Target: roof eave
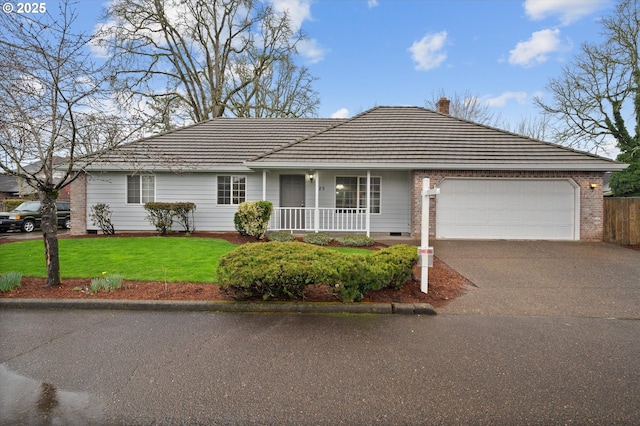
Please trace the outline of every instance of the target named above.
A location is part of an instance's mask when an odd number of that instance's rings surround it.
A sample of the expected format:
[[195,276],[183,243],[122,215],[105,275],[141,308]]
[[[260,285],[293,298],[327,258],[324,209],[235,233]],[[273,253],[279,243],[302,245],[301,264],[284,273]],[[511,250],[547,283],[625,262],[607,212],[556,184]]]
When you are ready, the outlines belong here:
[[615,162],[598,164],[572,163],[499,163],[388,163],[366,162],[359,163],[327,162],[273,162],[261,161],[253,162],[249,161],[244,163],[246,167],[254,169],[376,169],[415,170],[419,169],[444,170],[521,170],[536,171],[541,170],[550,171],[554,170],[559,171],[573,170],[578,171],[613,171],[624,170],[629,165]]

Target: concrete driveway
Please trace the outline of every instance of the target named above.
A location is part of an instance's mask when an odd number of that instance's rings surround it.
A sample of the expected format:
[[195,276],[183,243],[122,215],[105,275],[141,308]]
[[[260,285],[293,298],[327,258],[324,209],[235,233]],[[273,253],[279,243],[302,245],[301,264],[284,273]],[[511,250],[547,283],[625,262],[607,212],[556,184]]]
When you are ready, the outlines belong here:
[[480,315],[585,317],[629,319],[640,319],[640,252],[615,245],[603,243],[530,241],[434,241],[435,255],[478,286],[438,311],[444,314],[476,314]]

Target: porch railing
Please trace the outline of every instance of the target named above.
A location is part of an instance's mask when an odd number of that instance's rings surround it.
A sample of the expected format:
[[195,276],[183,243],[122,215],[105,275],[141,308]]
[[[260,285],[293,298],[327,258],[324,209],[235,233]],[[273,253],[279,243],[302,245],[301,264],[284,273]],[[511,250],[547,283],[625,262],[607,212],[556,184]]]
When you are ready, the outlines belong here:
[[320,232],[331,231],[358,232],[365,232],[367,227],[366,218],[366,208],[325,208],[303,207],[274,207],[270,222],[269,229],[273,231],[283,230],[300,231],[316,231]]

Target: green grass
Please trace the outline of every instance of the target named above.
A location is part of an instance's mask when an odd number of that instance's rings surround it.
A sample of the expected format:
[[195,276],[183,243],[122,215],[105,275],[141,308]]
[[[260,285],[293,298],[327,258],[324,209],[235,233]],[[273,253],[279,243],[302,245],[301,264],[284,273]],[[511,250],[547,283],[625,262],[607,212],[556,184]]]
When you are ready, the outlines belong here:
[[[112,275],[120,275],[128,280],[180,282],[205,282],[215,283],[217,279],[216,272],[219,257],[238,246],[221,239],[157,237],[137,237],[127,238],[111,237],[107,238],[59,239],[59,247],[62,278],[92,278],[101,277],[105,273]],[[43,240],[29,240],[0,245],[0,274],[10,271],[20,271],[24,277],[46,277]],[[369,253],[368,250],[349,248],[331,248],[347,253]]]

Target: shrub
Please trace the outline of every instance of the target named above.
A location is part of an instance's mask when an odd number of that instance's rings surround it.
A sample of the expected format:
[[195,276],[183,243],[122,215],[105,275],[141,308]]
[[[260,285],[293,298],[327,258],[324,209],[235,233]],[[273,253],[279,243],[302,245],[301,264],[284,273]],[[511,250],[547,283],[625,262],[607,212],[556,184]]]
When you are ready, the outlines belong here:
[[374,264],[379,265],[380,269],[379,272],[386,284],[394,289],[399,289],[407,279],[411,277],[414,268],[418,260],[417,248],[415,246],[403,245],[395,245],[373,253],[370,257],[370,261]]
[[269,241],[287,242],[294,241],[295,241],[295,237],[291,232],[285,231],[277,231],[275,232],[271,232],[266,235],[266,239]]
[[90,286],[90,293],[96,293],[102,289],[107,292],[111,292],[121,288],[123,279],[123,277],[119,275],[108,275],[103,277],[92,279]]
[[91,206],[91,210],[90,217],[93,223],[100,228],[105,235],[115,235],[115,230],[114,226],[111,221],[111,213],[109,205],[104,203],[99,203]]
[[242,235],[248,235],[260,239],[264,238],[273,209],[273,203],[266,201],[242,202],[238,207],[238,211],[234,214],[234,224],[237,231]]
[[4,292],[12,290],[21,286],[21,282],[22,274],[21,272],[10,271],[0,276],[0,291]]
[[147,212],[146,218],[156,229],[161,235],[165,235],[171,232],[173,224],[174,218],[178,217],[178,221],[184,228],[188,232],[195,230],[195,226],[192,227],[190,215],[196,208],[195,203],[183,202],[176,202],[172,203],[162,202],[148,202],[143,206]]
[[237,298],[260,296],[265,300],[276,298],[299,298],[308,284],[337,282],[336,270],[334,266],[340,255],[337,251],[327,250],[297,242],[270,242],[262,244],[245,244],[221,257],[217,268],[218,284],[221,289],[227,289]]
[[373,239],[364,235],[353,235],[349,236],[345,236],[337,238],[338,243],[344,246],[357,247],[372,246],[375,242]]
[[322,233],[309,233],[311,234],[306,234],[303,239],[305,243],[324,246],[328,244],[332,239],[331,237],[326,234]]
[[271,242],[263,244],[246,244],[219,258],[217,273],[220,288],[228,291],[238,298],[261,296],[266,300],[274,298],[300,298],[307,285],[325,284],[334,290],[338,298],[344,302],[360,301],[369,290],[377,290],[390,286],[398,288],[410,277],[417,259],[417,249],[411,246],[394,246],[369,255],[363,254],[346,254],[322,247],[295,242]]
[[172,210],[175,219],[184,229],[188,233],[195,231],[194,211],[196,210],[196,206],[194,203],[186,202],[176,202],[178,203],[173,203]]

